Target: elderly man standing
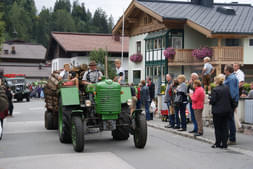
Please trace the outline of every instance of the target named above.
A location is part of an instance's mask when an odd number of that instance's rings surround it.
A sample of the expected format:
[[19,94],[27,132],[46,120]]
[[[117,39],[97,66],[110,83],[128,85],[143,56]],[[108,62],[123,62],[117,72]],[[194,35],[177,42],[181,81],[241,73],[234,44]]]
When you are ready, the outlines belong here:
[[231,96],[233,100],[233,112],[230,113],[230,118],[228,119],[229,129],[229,144],[236,144],[236,129],[234,117],[234,112],[238,104],[239,98],[239,82],[234,73],[233,74],[234,70],[232,66],[233,65],[226,65],[224,69],[224,72],[226,76],[226,81],[225,79],[224,85],[225,85],[229,87]]
[[171,108],[171,98],[172,100],[171,96],[172,98],[170,91],[171,91],[172,83],[172,78],[170,74],[167,74],[166,77],[167,82],[168,82],[165,92],[165,96],[164,103],[166,103],[168,108],[169,124],[170,125],[166,125],[165,128],[174,128],[175,122],[175,118],[174,114],[173,113],[172,115],[173,111]]
[[205,91],[207,87],[209,92],[211,89],[210,85],[211,81],[211,76],[214,72],[215,70],[213,66],[208,62],[210,62],[210,58],[209,57],[205,57],[204,60],[204,66],[202,70],[202,78],[204,79],[202,79],[204,86]]
[[[197,133],[198,131],[198,127],[194,112],[193,108],[192,107],[192,101],[190,96],[189,98],[189,103],[191,116],[191,120],[193,124],[193,126],[194,126],[192,131],[188,132],[191,133]],[[196,73],[192,73],[191,75],[191,79],[188,86],[187,91],[189,97],[192,93],[193,95],[194,90],[195,90],[193,86],[194,81],[198,80],[199,78],[198,74]]]
[[91,61],[89,65],[89,67],[88,71],[85,72],[83,76],[82,83],[83,84],[87,85],[88,84],[96,83],[100,80],[101,80],[103,75],[101,71],[97,70],[96,64],[97,65],[95,61]]
[[238,64],[233,64],[234,72],[234,73],[237,78],[239,82],[239,96],[241,96],[243,88],[243,85],[245,80],[245,76],[244,72],[240,69],[240,65]]

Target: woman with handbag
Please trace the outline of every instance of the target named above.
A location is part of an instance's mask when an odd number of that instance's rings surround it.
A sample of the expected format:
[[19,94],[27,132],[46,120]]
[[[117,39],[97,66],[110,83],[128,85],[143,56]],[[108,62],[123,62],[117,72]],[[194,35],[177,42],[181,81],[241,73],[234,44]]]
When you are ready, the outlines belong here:
[[[187,127],[186,122],[186,114],[185,114],[187,102],[187,86],[185,82],[186,79],[184,75],[179,75],[177,78],[179,84],[175,90],[174,91],[176,95],[175,96],[174,102],[175,108],[175,112],[176,124],[175,128],[178,129],[180,130],[178,131],[186,131]],[[179,117],[179,112],[180,114],[180,120]]]

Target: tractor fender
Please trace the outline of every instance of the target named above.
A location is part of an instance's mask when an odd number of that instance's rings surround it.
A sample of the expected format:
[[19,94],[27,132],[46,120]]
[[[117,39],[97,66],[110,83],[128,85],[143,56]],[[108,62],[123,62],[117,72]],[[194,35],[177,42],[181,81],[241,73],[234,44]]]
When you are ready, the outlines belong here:
[[62,106],[69,106],[76,105],[80,105],[79,91],[77,87],[63,87],[65,88],[61,88],[60,91],[60,95],[62,103]]

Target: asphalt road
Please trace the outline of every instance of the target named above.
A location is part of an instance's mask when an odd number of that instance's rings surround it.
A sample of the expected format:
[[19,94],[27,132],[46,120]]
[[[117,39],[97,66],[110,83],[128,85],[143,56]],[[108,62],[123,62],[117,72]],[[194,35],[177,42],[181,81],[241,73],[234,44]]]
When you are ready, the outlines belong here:
[[145,149],[135,149],[133,139],[131,136],[128,141],[113,141],[110,132],[97,133],[95,130],[93,134],[85,135],[86,140],[85,151],[82,153],[75,153],[71,144],[61,144],[58,139],[57,131],[49,131],[44,128],[43,115],[45,110],[43,100],[32,100],[31,102],[15,103],[14,117],[10,117],[5,120],[4,129],[4,136],[2,141],[0,141],[0,169],[74,169],[135,169],[224,169],[252,169],[253,163],[252,157],[242,154],[227,150],[213,149],[208,144],[166,132],[151,128],[148,129],[148,142]]

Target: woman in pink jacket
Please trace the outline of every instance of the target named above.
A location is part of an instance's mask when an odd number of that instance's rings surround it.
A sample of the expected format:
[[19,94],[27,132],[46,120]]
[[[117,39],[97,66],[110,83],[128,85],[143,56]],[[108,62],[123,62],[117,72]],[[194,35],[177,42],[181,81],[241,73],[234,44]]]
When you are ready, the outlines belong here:
[[203,129],[202,114],[204,106],[205,94],[204,90],[201,86],[201,82],[199,80],[195,80],[193,84],[193,87],[195,90],[193,94],[190,94],[190,95],[192,102],[192,106],[194,110],[194,114],[198,125],[198,133],[195,133],[195,136],[202,136],[203,134]]

